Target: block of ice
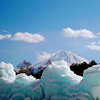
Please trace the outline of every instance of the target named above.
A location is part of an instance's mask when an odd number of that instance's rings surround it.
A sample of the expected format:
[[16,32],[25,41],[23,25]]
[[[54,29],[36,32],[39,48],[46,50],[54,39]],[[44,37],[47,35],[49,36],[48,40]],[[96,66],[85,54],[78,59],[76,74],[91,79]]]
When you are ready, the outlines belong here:
[[22,73],[20,75],[19,73],[16,77],[14,82],[17,82],[19,84],[29,84],[34,81],[37,80],[32,76],[27,76],[26,74]]
[[[15,74],[14,70],[13,65],[9,63],[9,64],[2,62],[0,64],[0,80],[7,82],[13,82],[15,79]],[[3,83],[4,83],[4,82],[3,81]]]
[[[52,97],[50,96],[56,95],[60,95],[64,96],[68,95],[62,90],[67,89],[67,92],[69,92],[70,88],[73,86],[78,84],[82,79],[82,77],[80,76],[78,76],[72,72],[67,64],[67,62],[63,61],[55,61],[57,62],[52,62],[52,64],[47,67],[44,71],[42,75],[42,78],[41,79],[44,84],[44,88],[45,96],[46,100],[48,100]],[[74,91],[75,90],[71,91],[74,92]],[[54,98],[53,96],[52,98]]]
[[[27,76],[24,74],[20,74],[16,76],[12,65],[11,64],[1,63],[0,64],[0,100],[92,100],[93,98],[96,100],[96,99],[100,99],[99,93],[100,91],[100,65],[96,66],[93,66],[93,67],[86,70],[85,71],[83,75],[83,77],[77,75],[72,72],[69,67],[65,61],[58,61],[56,62],[52,62],[52,64],[47,67],[44,71],[40,80],[38,80],[36,79],[31,76]],[[5,84],[1,83],[4,82]],[[92,95],[92,99],[91,97]]]
[[96,99],[100,100],[100,65],[95,65],[85,70],[83,75],[83,79],[80,83],[79,85],[79,89],[88,93],[96,100]]
[[40,100],[44,98],[44,84],[40,81],[42,80],[37,80],[31,76],[28,76],[24,74],[18,74],[16,77],[13,66],[12,64],[7,64],[3,62],[1,63],[0,64],[0,100]]

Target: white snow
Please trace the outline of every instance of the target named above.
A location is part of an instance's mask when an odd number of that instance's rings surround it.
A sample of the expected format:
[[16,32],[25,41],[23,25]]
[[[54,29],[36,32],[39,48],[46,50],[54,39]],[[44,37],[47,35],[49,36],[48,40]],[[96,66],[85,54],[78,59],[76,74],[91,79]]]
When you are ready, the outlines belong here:
[[60,52],[51,57],[51,61],[58,61],[62,60],[67,61],[67,64],[70,65],[73,63],[79,63],[86,62],[90,62],[84,58],[81,57],[74,53],[73,52],[64,50],[65,51],[60,51]]
[[27,76],[24,74],[20,74],[16,76],[14,71],[13,70],[13,65],[4,63],[5,62],[0,63],[0,100],[94,100],[100,100],[100,65],[96,65],[84,71],[83,77],[77,75],[72,72],[65,61],[61,60],[63,61],[58,61],[54,62],[45,69],[40,80],[38,78],[38,80],[31,76]]
[[46,66],[46,62],[49,60],[51,60],[53,62],[63,60],[67,62],[68,66],[69,66],[73,63],[80,63],[85,62],[89,63],[89,61],[82,57],[70,51],[62,50],[64,51],[61,51],[52,56],[48,59],[41,62],[35,64],[34,67],[38,67],[41,66],[45,67]]

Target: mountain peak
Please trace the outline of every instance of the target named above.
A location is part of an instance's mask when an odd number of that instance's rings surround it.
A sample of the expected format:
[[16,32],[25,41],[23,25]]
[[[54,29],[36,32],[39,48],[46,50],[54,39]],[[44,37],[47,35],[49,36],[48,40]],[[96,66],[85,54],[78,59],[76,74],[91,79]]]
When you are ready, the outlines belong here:
[[37,63],[35,66],[36,67],[37,66],[41,66],[39,65],[44,66],[45,66],[46,62],[49,60],[53,61],[51,62],[63,60],[66,61],[69,66],[73,63],[78,63],[87,62],[88,64],[89,61],[82,57],[69,50],[67,51],[68,50],[63,50],[59,52],[54,55],[48,59],[42,62]]
[[75,53],[69,50],[63,50],[57,53]]
[[71,65],[73,63],[77,63],[88,62],[86,63],[90,62],[84,58],[83,58],[80,56],[79,56],[71,51],[70,50],[68,51],[65,50],[61,51],[56,54],[49,59],[52,61],[58,61],[62,60],[67,61],[68,65]]

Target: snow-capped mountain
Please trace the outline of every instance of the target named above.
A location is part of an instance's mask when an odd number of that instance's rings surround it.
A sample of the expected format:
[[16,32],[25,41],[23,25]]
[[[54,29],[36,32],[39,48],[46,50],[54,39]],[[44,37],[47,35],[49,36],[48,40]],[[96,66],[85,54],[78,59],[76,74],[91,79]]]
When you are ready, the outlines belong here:
[[48,59],[44,61],[38,63],[34,65],[34,67],[45,66],[48,61],[49,60],[53,62],[56,61],[64,60],[65,61],[69,64],[67,65],[71,65],[73,63],[80,63],[85,62],[89,63],[89,61],[82,57],[70,51],[62,50],[64,51],[61,51],[57,53]]
[[71,65],[73,63],[77,63],[88,62],[86,63],[90,62],[84,58],[83,58],[80,56],[79,56],[76,54],[70,51],[64,51],[66,50],[62,51],[56,54],[49,59],[52,61],[58,61],[62,60],[67,61],[68,65]]

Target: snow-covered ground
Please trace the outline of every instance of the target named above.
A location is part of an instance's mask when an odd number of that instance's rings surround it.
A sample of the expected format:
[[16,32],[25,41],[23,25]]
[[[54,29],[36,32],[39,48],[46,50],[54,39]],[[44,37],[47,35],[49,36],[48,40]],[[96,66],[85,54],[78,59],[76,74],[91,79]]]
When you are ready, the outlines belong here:
[[66,62],[62,60],[63,61],[58,61],[54,62],[45,69],[42,75],[41,79],[36,79],[31,76],[27,76],[24,74],[18,74],[16,77],[12,64],[8,64],[4,63],[5,62],[0,63],[0,100],[94,100],[100,100],[100,94],[99,96],[100,90],[100,65],[96,65],[84,71],[84,73],[83,77],[77,75],[72,72]]

